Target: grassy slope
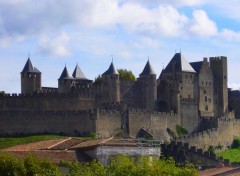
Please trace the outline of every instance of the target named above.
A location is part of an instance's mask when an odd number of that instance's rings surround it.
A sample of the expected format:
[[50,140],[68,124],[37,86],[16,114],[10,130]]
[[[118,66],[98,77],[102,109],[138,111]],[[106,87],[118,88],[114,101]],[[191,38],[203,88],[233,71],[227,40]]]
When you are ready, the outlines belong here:
[[223,152],[217,153],[217,156],[222,157],[225,159],[230,159],[231,162],[240,162],[240,149],[229,149]]
[[51,139],[63,138],[66,136],[52,135],[32,135],[34,136],[17,137],[6,137],[0,138],[0,149],[2,149],[17,145],[22,144],[26,144],[28,143],[41,141]]

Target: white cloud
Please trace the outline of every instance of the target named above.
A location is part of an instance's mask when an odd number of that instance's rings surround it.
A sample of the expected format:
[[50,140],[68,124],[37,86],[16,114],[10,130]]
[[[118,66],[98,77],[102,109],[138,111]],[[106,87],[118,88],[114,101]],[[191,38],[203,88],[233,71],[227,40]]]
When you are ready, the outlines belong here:
[[58,56],[63,57],[68,56],[70,55],[70,51],[68,50],[67,45],[70,39],[68,35],[64,32],[63,32],[56,36],[55,36],[51,38],[49,36],[43,35],[39,40],[39,49],[42,54],[46,54]]
[[240,83],[230,83],[229,82],[228,87],[233,89],[234,90],[240,90]]
[[193,13],[193,18],[190,27],[189,31],[198,36],[204,37],[213,36],[217,34],[218,30],[216,25],[214,21],[213,21],[208,17],[206,12],[202,10],[195,10]]
[[[207,13],[203,10],[194,10],[191,17],[189,17],[177,8],[180,6],[200,6],[209,2],[198,0],[157,0],[143,0],[139,1],[133,0],[129,1],[121,0],[100,0],[96,1],[92,0],[73,0],[69,1],[65,0],[60,1],[56,0],[47,1],[47,0],[38,1],[28,0],[12,0],[7,2],[3,1],[0,1],[0,40],[2,40],[0,46],[5,47],[11,42],[20,36],[23,38],[29,38],[33,36],[37,37],[45,34],[62,31],[69,27],[74,30],[78,30],[80,28],[97,30],[102,29],[113,32],[117,30],[119,26],[131,34],[140,34],[140,36],[152,38],[159,37],[185,37],[191,35],[191,37],[204,37],[219,36],[217,31],[221,31],[213,20],[209,18]],[[227,28],[220,33],[222,36],[226,35],[229,40],[234,38]],[[59,55],[66,55],[67,51],[64,47],[60,47],[55,51],[62,54]],[[154,3],[154,6],[149,5]]]
[[240,42],[240,32],[238,32],[231,30],[227,29],[223,29],[218,35],[219,38],[229,41],[233,41]]

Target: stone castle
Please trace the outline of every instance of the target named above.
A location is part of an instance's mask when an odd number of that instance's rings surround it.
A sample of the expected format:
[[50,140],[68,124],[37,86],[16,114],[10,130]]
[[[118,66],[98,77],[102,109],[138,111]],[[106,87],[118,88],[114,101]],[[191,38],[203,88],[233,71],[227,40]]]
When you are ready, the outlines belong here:
[[205,58],[201,61],[189,63],[181,53],[176,53],[166,67],[161,72],[158,79],[148,60],[146,64],[136,81],[126,80],[120,80],[118,71],[115,68],[112,62],[109,67],[101,76],[101,80],[97,82],[87,79],[78,65],[76,67],[72,75],[69,74],[66,65],[58,80],[58,88],[42,87],[41,82],[41,73],[37,68],[33,66],[30,59],[28,59],[21,73],[21,94],[4,94],[0,95],[0,135],[4,136],[9,135],[19,135],[44,133],[74,135],[86,136],[94,132],[100,139],[122,133],[128,134],[131,137],[143,137],[147,135],[160,140],[168,140],[172,138],[170,132],[176,131],[176,125],[180,125],[188,131],[188,135],[179,137],[175,140],[180,141],[205,149],[210,145],[216,146],[221,145],[226,146],[231,144],[233,138],[240,136],[240,120],[238,120],[239,115],[240,93],[235,91],[231,91],[227,86],[227,57],[215,57]]

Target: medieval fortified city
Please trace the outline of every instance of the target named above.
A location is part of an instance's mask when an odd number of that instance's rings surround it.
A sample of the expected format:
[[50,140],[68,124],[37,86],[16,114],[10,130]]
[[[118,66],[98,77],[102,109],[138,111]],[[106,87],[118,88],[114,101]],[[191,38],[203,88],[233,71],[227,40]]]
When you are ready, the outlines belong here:
[[[87,136],[94,133],[98,139],[106,139],[120,134],[124,134],[132,139],[137,138],[146,138],[160,141],[161,144],[172,141],[171,144],[177,143],[192,150],[207,151],[210,146],[221,146],[225,148],[231,145],[234,138],[240,137],[240,113],[239,109],[240,101],[240,92],[228,89],[227,82],[228,78],[227,63],[227,57],[221,56],[217,57],[203,58],[201,61],[189,63],[182,53],[175,53],[166,67],[158,72],[161,72],[159,77],[157,78],[149,60],[147,62],[139,76],[136,80],[120,79],[118,71],[112,62],[105,72],[100,76],[98,81],[93,81],[88,79],[81,70],[80,66],[77,64],[72,74],[69,73],[66,65],[60,75],[57,88],[47,87],[43,87],[41,81],[41,71],[34,67],[29,57],[20,74],[21,78],[21,94],[12,94],[2,93],[0,97],[0,136],[19,136],[33,134],[58,134],[72,136]],[[176,126],[178,126],[188,132],[176,137]]]
[[189,63],[182,53],[176,53],[165,68],[157,71],[161,72],[159,78],[156,78],[156,74],[151,65],[150,61],[147,62],[136,81],[128,80],[120,80],[118,71],[112,62],[109,67],[102,75],[101,81],[95,82],[86,78],[78,64],[71,75],[66,66],[63,70],[58,80],[58,88],[43,87],[41,83],[41,71],[34,67],[29,57],[20,75],[21,77],[21,94],[2,94],[0,98],[0,115],[1,119],[0,130],[0,134],[4,136],[47,133],[54,134],[61,134],[77,136],[85,136],[91,133],[96,133],[98,138],[107,138],[113,136],[121,132],[125,133],[134,138],[142,137],[146,134],[157,140],[163,141],[172,140],[171,131],[175,133],[176,125],[179,125],[187,130],[188,134],[177,139],[177,140],[207,151],[208,146],[212,145],[216,146],[221,145],[226,146],[230,145],[234,137],[240,136],[240,126],[238,105],[240,101],[239,91],[230,91],[227,86],[227,58],[222,56],[218,57],[203,58],[202,61]]

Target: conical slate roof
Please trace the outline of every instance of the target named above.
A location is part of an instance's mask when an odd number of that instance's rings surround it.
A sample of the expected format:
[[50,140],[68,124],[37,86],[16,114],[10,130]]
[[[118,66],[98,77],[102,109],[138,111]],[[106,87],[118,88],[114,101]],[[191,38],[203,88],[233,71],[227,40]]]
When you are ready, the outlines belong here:
[[22,71],[22,73],[27,72],[40,73],[40,72],[37,68],[33,67],[32,63],[29,57]]
[[82,79],[86,79],[85,75],[83,73],[78,64],[77,64],[72,75],[74,77],[72,78]]
[[112,62],[109,67],[108,70],[103,73],[102,76],[111,75],[118,75],[119,74],[117,70],[115,68],[113,64],[113,62]]
[[66,66],[65,66],[63,71],[60,77],[58,78],[61,79],[72,79],[72,78],[69,73]]
[[154,72],[152,67],[149,61],[150,60],[148,60],[141,74],[140,75],[140,76],[145,75],[156,75],[155,72]]
[[196,72],[189,63],[184,57],[181,53],[176,53],[171,60],[167,66],[164,70],[165,73],[171,73],[173,72],[173,68],[176,72],[191,72],[195,73]]
[[190,63],[190,64],[197,73],[199,73],[200,70],[202,66],[203,62],[204,61],[200,61],[198,62],[194,62]]

